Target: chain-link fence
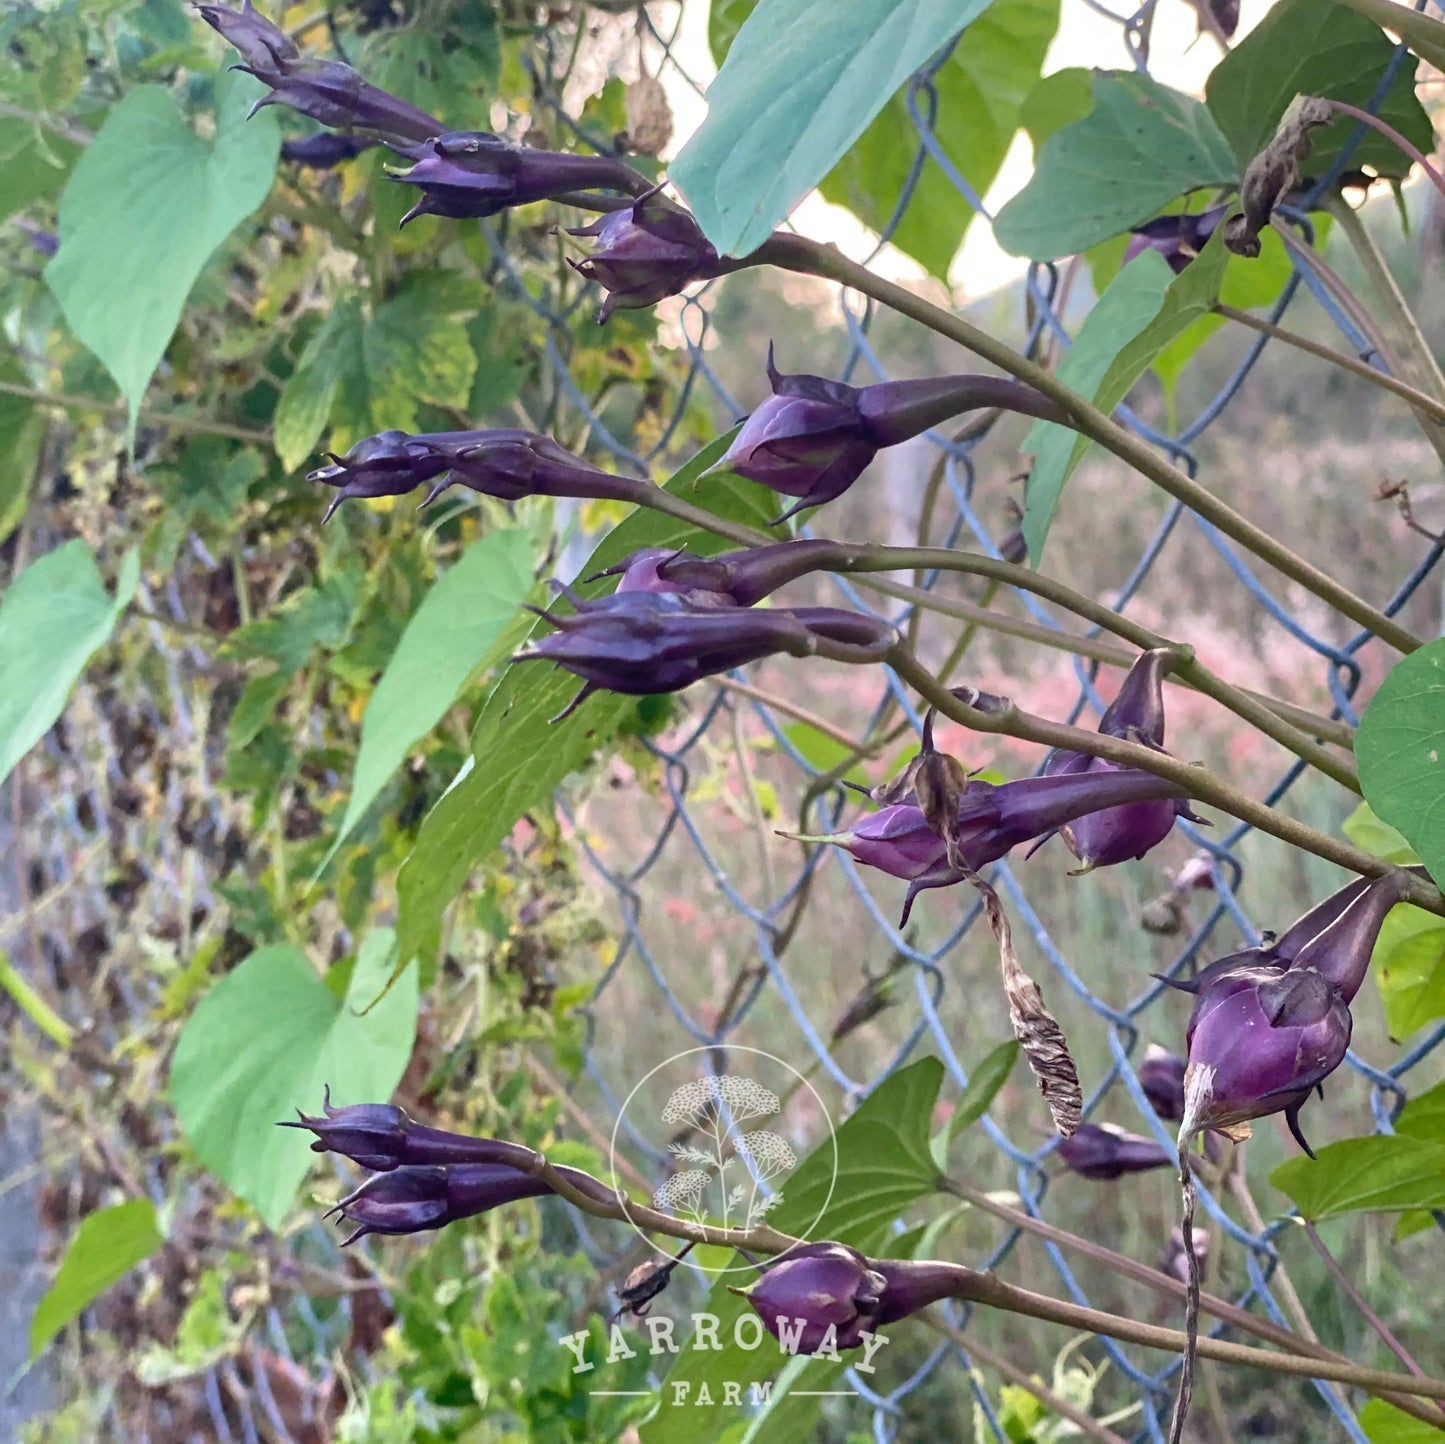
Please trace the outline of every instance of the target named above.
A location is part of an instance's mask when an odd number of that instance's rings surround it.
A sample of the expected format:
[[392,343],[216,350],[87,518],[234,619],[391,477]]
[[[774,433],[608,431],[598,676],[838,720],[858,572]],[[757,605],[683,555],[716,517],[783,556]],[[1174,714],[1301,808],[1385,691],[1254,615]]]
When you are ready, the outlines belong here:
[[[853,808],[836,781],[810,791],[829,766],[797,731],[812,709],[782,709],[756,675],[736,675],[715,692],[696,688],[685,724],[637,741],[632,761],[655,782],[645,802],[628,793],[623,821],[601,801],[565,792],[558,804],[576,845],[613,901],[619,940],[590,1000],[591,1040],[578,1097],[610,1121],[642,1071],[638,1059],[731,1042],[771,1047],[854,1102],[902,1063],[927,1052],[944,1060],[951,1092],[964,1089],[985,1045],[1007,1036],[1002,1010],[961,1042],[961,1019],[992,1004],[960,996],[965,958],[994,956],[980,907],[966,888],[938,895],[919,927],[899,930],[886,899],[842,851],[778,843],[754,764],[765,769],[783,821],[808,793],[812,831],[831,831]],[[1159,1005],[1166,992],[1149,970],[1177,976],[1290,919],[1330,884],[1286,898],[1256,925],[1241,896],[1262,855],[1243,826],[1179,826],[1184,838],[1208,858],[1211,887],[1196,892],[1167,941],[1138,928],[1138,877],[1107,893],[1086,947],[1067,926],[1084,906],[1023,865],[1001,862],[990,873],[1085,1064],[1086,1117],[1128,1122],[1173,1145],[1142,1089],[1136,1069],[1147,1042],[1181,1043],[1182,1014]],[[174,716],[135,715],[134,729],[166,731],[196,759],[198,787],[147,766],[197,847],[168,858],[172,830],[137,824],[137,846],[153,846],[164,890],[147,892],[158,926],[214,902],[203,859],[223,852],[230,818],[207,779],[207,657],[153,627],[155,653],[166,660]],[[47,928],[75,940],[103,924],[107,909],[126,906],[127,879],[108,874],[93,819],[112,815],[113,792],[135,786],[121,735],[103,755],[79,756],[53,735],[46,747],[69,781],[29,846],[46,879]],[[1324,677],[1335,716],[1353,724],[1367,634],[1339,637],[1330,619],[1290,608],[1222,536],[1176,501],[1134,550],[1107,600],[1121,612],[1135,603],[1171,548],[1205,549],[1257,608],[1258,632],[1310,658]],[[272,1304],[260,1342],[203,1375],[204,1418],[154,1417],[147,1438],[304,1439],[336,1378],[294,1367],[295,1332]],[[687,408],[704,392],[733,420],[744,412],[718,374],[710,314],[720,282],[682,301],[676,320],[689,368],[671,413],[644,446],[611,433],[567,370],[570,315],[596,298],[577,291],[567,312],[552,312],[509,263],[503,223],[482,222],[500,285],[546,322],[555,407],[586,417],[592,448],[612,453],[619,469],[641,471],[671,449]],[[999,521],[987,522],[975,490],[986,433],[956,441],[936,433],[905,462],[919,478],[941,469],[939,542],[998,555]],[[1284,1323],[1275,1247],[1288,1218],[1251,1229],[1206,1190],[1201,1205],[1221,1243],[1214,1269],[1237,1301]],[[1031,1217],[1058,1216],[1054,1140],[989,1116],[979,1126],[993,1164],[983,1187],[1011,1189]],[[985,1438],[1008,1439],[964,1342],[943,1341],[889,1393],[853,1369],[848,1383],[871,1408],[874,1437],[894,1438],[906,1396],[953,1363],[967,1369]],[[1349,1054],[1349,1066],[1367,1088],[1374,1128],[1387,1133],[1418,1079],[1439,1077],[1440,1026],[1401,1050]],[[1124,407],[1119,417],[1194,476],[1201,440],[1256,374],[1272,343],[1260,335],[1213,395],[1167,432]],[[916,158],[880,248],[907,212],[925,162],[934,164],[987,225],[990,215],[936,135],[941,102],[934,81],[948,54],[914,77],[907,95]],[[1103,1339],[1101,1345],[1140,1407],[1127,1417],[1137,1439],[1162,1441],[1177,1365]],[[859,737],[922,720],[906,687],[884,673],[819,685],[820,709],[844,695]],[[1060,270],[1035,264],[1025,279],[1027,345],[1057,353],[1069,346]],[[871,307],[839,297],[849,347],[841,378],[889,379]],[[868,1051],[839,1022],[841,1004],[871,982],[862,967],[887,964],[891,1003]],[[288,1295],[319,1360],[341,1347],[353,1325],[353,1296],[341,1287],[324,1308]],[[1382,366],[1368,340],[1309,270],[1295,270],[1270,314],[1277,322],[1305,289],[1336,325],[1349,351]],[[1048,711],[1072,721],[1102,712],[1097,663],[1076,657],[1073,695],[1050,694]],[[1081,0],[1120,29],[1121,57],[1144,70],[1153,0],[1126,16]],[[691,85],[660,15],[640,10],[653,71]],[[1102,943],[1149,957],[1118,997],[1088,952]],[[1421,591],[1445,548],[1429,544],[1383,606],[1393,616]],[[1059,1246],[1043,1243],[1056,1290],[1083,1304],[1091,1297]],[[850,605],[908,627],[913,608],[882,609],[875,595],[839,578],[832,581]],[[330,1231],[316,1223],[304,1240],[315,1267],[345,1280]],[[732,817],[715,799],[719,755],[726,753],[744,783]],[[1348,1439],[1366,1439],[1340,1392],[1318,1384],[1320,1397]],[[175,580],[167,596],[141,595],[143,608],[185,622],[188,610]],[[1024,615],[1039,627],[1066,633],[1058,613],[1023,593]],[[1294,762],[1266,790],[1271,805],[1290,795],[1305,768]],[[575,1219],[580,1244],[602,1264],[613,1256],[585,1219]],[[1012,1229],[977,1267],[998,1267],[1021,1242]],[[119,997],[116,1005],[134,1017],[156,1006],[156,997]],[[1348,150],[1315,185],[1321,195],[1348,165]],[[1401,47],[1376,96],[1377,104],[1407,56]],[[216,566],[193,537],[197,569]],[[1308,234],[1309,199],[1291,217]],[[652,1154],[660,1183],[667,1158]],[[1019,1364],[1042,1369],[1044,1352]]]

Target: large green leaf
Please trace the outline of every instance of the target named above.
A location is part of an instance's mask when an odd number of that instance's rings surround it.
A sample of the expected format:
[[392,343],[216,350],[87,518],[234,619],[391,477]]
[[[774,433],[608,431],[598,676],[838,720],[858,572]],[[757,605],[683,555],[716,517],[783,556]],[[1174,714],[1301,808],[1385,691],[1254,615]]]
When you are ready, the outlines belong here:
[[305,1133],[275,1126],[299,1109],[316,1113],[328,1084],[336,1103],[387,1101],[402,1076],[413,1050],[418,1000],[416,969],[410,966],[384,998],[363,1013],[386,985],[395,944],[389,929],[369,933],[356,960],[344,997],[338,997],[296,948],[276,945],[254,952],[206,993],[180,1035],[171,1067],[169,1093],[179,1123],[200,1160],[274,1228],[279,1227],[312,1161]]
[[[836,1133],[836,1181],[832,1145],[818,1147],[788,1179],[785,1200],[768,1219],[784,1233],[808,1228],[812,1241],[841,1241],[872,1255],[882,1253],[898,1216],[937,1187],[938,1169],[930,1153],[929,1130],[944,1070],[937,1059],[925,1058],[880,1083]],[[685,1349],[676,1357],[661,1390],[662,1408],[642,1430],[643,1444],[709,1444],[738,1422],[735,1410],[694,1407],[704,1385],[715,1401],[722,1400],[726,1381],[737,1381],[745,1398],[751,1384],[771,1377],[787,1363],[791,1382],[816,1392],[835,1388],[846,1363],[833,1364],[822,1356],[793,1362],[768,1345],[745,1351],[734,1340],[734,1323],[752,1307],[727,1287],[738,1276],[730,1273],[718,1279],[705,1308],[719,1319],[720,1350]],[[753,1434],[764,1439],[794,1440],[812,1438],[821,1398],[775,1387],[775,1398],[761,1423],[753,1419]],[[673,1405],[675,1385],[687,1384],[686,1404]]]
[[[1268,144],[1286,110],[1297,95],[1317,96],[1363,106],[1371,100],[1390,62],[1395,47],[1376,24],[1333,0],[1285,0],[1268,11],[1254,30],[1216,65],[1207,82],[1206,101],[1242,168]],[[1416,95],[1413,67],[1402,66],[1379,108],[1378,115],[1428,155],[1435,143],[1430,122]],[[1351,166],[1367,166],[1384,175],[1403,177],[1413,163],[1387,138],[1369,130],[1352,154]],[[1312,133],[1308,173],[1323,174],[1353,132],[1357,122],[1345,116]]]
[[53,1284],[40,1301],[31,1324],[29,1353],[32,1360],[38,1357],[53,1337],[107,1289],[161,1247],[163,1241],[154,1206],[148,1199],[134,1199],[94,1212],[83,1219],[63,1258]]
[[1445,1208],[1445,1144],[1403,1136],[1376,1136],[1351,1139],[1320,1148],[1316,1161],[1300,1155],[1279,1166],[1270,1175],[1271,1182],[1290,1197],[1303,1216],[1311,1220],[1362,1210],[1393,1212],[1409,1210]]
[[366,705],[350,800],[332,849],[333,853],[366,811],[414,743],[431,731],[446,713],[469,678],[491,653],[495,643],[528,594],[532,581],[532,549],[526,532],[508,529],[483,536],[438,578],[405,628],[381,678]]
[[139,580],[139,554],[133,550],[123,558],[114,596],[108,595],[92,555],[83,542],[75,538],[43,556],[19,573],[0,601],[0,745],[0,782],[4,781],[16,763],[54,724],[91,655],[106,641],[134,593]]
[[[983,196],[994,179],[1019,126],[1022,107],[1037,84],[1044,58],[1058,25],[1059,0],[997,0],[974,22],[933,79],[938,101],[933,134],[978,196]],[[858,141],[820,185],[824,198],[846,207],[876,232],[888,225],[908,188],[919,143],[905,92],[894,96]],[[932,156],[927,156],[890,240],[936,276],[944,280],[975,212]]]
[[946,1125],[931,1141],[932,1155],[940,1170],[946,1167],[948,1151],[953,1140],[963,1131],[985,1114],[1013,1070],[1020,1052],[1018,1040],[1011,1039],[994,1048],[972,1072],[967,1087],[955,1104]]
[[1371,967],[1383,1005],[1390,1036],[1402,1041],[1419,1028],[1445,1014],[1445,920],[1422,909],[1408,905],[1393,908],[1382,925],[1372,953]]
[[1399,830],[1414,848],[1432,877],[1445,880],[1445,639],[1437,639],[1400,660],[1388,674],[1367,707],[1357,732],[1355,746],[1363,794],[1379,818]]
[[[1222,231],[1217,231],[1202,253],[1176,278],[1161,255],[1147,249],[1119,272],[1086,318],[1058,374],[1103,411],[1111,414],[1159,354],[1213,307],[1228,257],[1222,243]],[[1033,424],[1022,448],[1036,455],[1028,483],[1022,531],[1032,559],[1037,565],[1063,488],[1089,447],[1088,440],[1069,428],[1041,420]]]
[[1445,1082],[1441,1082],[1410,1100],[1395,1123],[1396,1133],[1433,1142],[1445,1143]]
[[709,114],[670,168],[670,177],[687,198],[702,229],[721,253],[740,255],[755,249],[850,149],[891,96],[945,43],[984,12],[990,0],[879,0],[841,5],[838,0],[761,0],[740,28],[708,95]]
[[1345,5],[1398,35],[1421,57],[1438,69],[1445,70],[1445,24],[1435,17],[1417,12],[1414,8],[1391,0],[1341,0]]
[[1031,182],[998,213],[994,229],[999,245],[1011,253],[1042,261],[1075,254],[1149,219],[1178,197],[1199,188],[1233,183],[1241,173],[1228,143],[1204,104],[1138,73],[1096,72],[1093,78],[1094,107],[1087,116],[1051,134],[1043,144]]
[[1418,1419],[1382,1400],[1369,1398],[1358,1413],[1358,1421],[1371,1444],[1439,1444],[1441,1430],[1429,1422]]
[[[594,695],[573,715],[549,727],[548,720],[564,708],[580,685],[572,674],[533,663],[507,669],[485,702],[472,733],[472,760],[424,820],[414,848],[399,874],[399,959],[411,958],[435,929],[443,908],[461,888],[470,872],[497,846],[529,809],[546,801],[558,785],[612,738],[625,719],[636,714],[637,699],[604,692]],[[667,489],[727,519],[761,525],[777,513],[776,494],[728,473],[698,478],[725,454],[731,433],[702,450],[667,485]],[[712,534],[646,509],[637,509],[609,533],[582,569],[583,576],[611,565],[643,547],[684,547],[710,555],[726,545]],[[578,584],[580,595],[597,595],[615,583]]]
[[114,106],[98,134],[77,163],[60,201],[59,220],[60,247],[44,274],[76,336],[104,363],[130,406],[132,431],[140,401],[179,321],[186,299],[206,262],[237,225],[263,202],[270,188],[279,151],[279,127],[269,110],[247,124],[245,114],[264,89],[251,77],[227,71],[216,78],[217,112],[215,141],[203,140],[184,122],[171,91],[160,86],[140,86]]

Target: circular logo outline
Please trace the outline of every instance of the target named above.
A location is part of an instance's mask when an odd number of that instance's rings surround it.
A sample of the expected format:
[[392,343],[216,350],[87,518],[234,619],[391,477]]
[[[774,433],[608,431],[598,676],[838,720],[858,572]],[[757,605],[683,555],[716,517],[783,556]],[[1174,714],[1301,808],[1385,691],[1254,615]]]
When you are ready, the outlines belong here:
[[[618,1111],[610,1138],[608,1159],[612,1188],[621,1195],[627,1196],[620,1183],[617,1162],[618,1135],[630,1106],[640,1090],[662,1070],[679,1061],[699,1054],[714,1055],[720,1051],[740,1053],[766,1059],[782,1068],[812,1094],[826,1123],[832,1151],[832,1168],[827,1192],[814,1218],[798,1236],[799,1243],[806,1243],[830,1204],[836,1187],[839,1168],[839,1153],[836,1128],[828,1107],[808,1077],[781,1058],[764,1050],[740,1044],[720,1043],[686,1049],[663,1060],[652,1068],[630,1091]],[[628,1224],[662,1258],[671,1258],[674,1252],[628,1216]],[[751,1271],[753,1265],[745,1263],[716,1269],[697,1262],[698,1269],[712,1277],[721,1278],[731,1273]],[[710,1072],[698,1076],[713,1077],[721,1075]]]

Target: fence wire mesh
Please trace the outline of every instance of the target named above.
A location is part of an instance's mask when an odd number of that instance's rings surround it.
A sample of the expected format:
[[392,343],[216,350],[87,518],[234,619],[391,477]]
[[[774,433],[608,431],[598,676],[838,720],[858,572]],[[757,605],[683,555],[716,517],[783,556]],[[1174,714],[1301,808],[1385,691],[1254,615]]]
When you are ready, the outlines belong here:
[[[839,851],[764,847],[762,863],[739,868],[738,848],[718,833],[716,795],[699,796],[723,751],[748,764],[748,736],[767,741],[784,811],[824,773],[797,744],[794,717],[742,672],[710,697],[699,687],[684,725],[638,743],[657,780],[652,806],[616,827],[598,823],[595,803],[566,791],[557,804],[596,880],[612,896],[619,940],[587,1006],[592,1026],[580,1095],[611,1118],[638,1077],[630,1043],[643,1052],[783,1038],[798,1062],[855,1102],[906,1061],[929,1052],[943,1060],[954,1097],[971,1081],[960,1035],[959,958],[994,956],[980,906],[963,889],[944,894],[932,918],[962,913],[928,942],[894,924],[895,901]],[[204,1418],[154,1417],[144,1439],[302,1440],[335,1379],[328,1369],[351,1329],[352,1300],[345,1292],[319,1310],[300,1292],[264,1312],[266,1344],[203,1373]],[[1087,1070],[1087,1118],[1124,1122],[1174,1146],[1143,1091],[1136,1068],[1148,1042],[1179,1042],[1180,1016],[1156,1012],[1166,990],[1141,967],[1133,995],[1113,1000],[1091,985],[1092,965],[1031,901],[1039,875],[1006,861],[988,872],[1040,966],[1035,971],[1051,1000],[1065,999],[1076,1045],[1084,1016],[1094,1019],[1098,1066]],[[619,468],[642,472],[672,449],[687,409],[700,392],[736,421],[744,414],[710,361],[717,282],[684,300],[677,319],[687,370],[671,413],[647,442],[614,435],[569,371],[570,319],[596,299],[582,289],[561,300],[530,288],[508,260],[505,221],[483,222],[498,283],[547,322],[552,412],[584,419],[592,449],[610,453]],[[124,905],[124,881],[108,876],[92,819],[110,814],[110,791],[128,786],[122,737],[102,754],[80,759],[52,736],[46,747],[68,780],[31,848],[51,880],[52,927],[73,939],[102,924],[107,908]],[[1296,614],[1214,528],[1172,503],[1106,600],[1121,612],[1133,605],[1172,538],[1212,551],[1280,635],[1318,661],[1337,717],[1354,724],[1365,633],[1339,639],[1314,617]],[[902,981],[889,1010],[884,1064],[859,1071],[794,944],[804,912],[833,906],[843,922],[832,963],[840,970],[891,957]],[[1213,886],[1154,967],[1176,977],[1289,917],[1253,918],[1244,901],[1249,828],[1179,825],[1188,843],[1207,857]],[[207,657],[197,646],[176,647],[154,626],[153,647],[167,662],[170,718],[152,703],[136,725],[174,729],[197,760],[200,788],[187,792],[179,769],[168,784],[167,811],[222,847],[230,818],[206,776]],[[1201,1206],[1221,1237],[1233,1300],[1285,1324],[1275,1278],[1276,1242],[1290,1218],[1251,1230],[1205,1189]],[[975,504],[976,461],[986,433],[959,442],[934,432],[910,463],[921,476],[938,464],[953,513],[938,542],[998,555],[999,537]],[[884,1393],[854,1369],[847,1381],[871,1410],[871,1433],[882,1444],[897,1436],[905,1399],[942,1367],[964,1367],[986,1439],[1009,1439],[969,1352],[966,1342],[941,1341],[911,1375]],[[933,162],[986,226],[992,217],[938,137],[942,53],[912,80],[907,97],[915,153],[907,185],[878,244],[880,251],[910,208],[925,162]],[[1051,1137],[1022,1138],[987,1114],[979,1124],[995,1162],[985,1187],[1012,1189],[1032,1217],[1055,1217]],[[1352,1050],[1347,1064],[1367,1088],[1374,1129],[1387,1133],[1418,1079],[1438,1076],[1444,1025],[1383,1066]],[[1194,475],[1197,443],[1255,374],[1271,343],[1260,335],[1221,387],[1188,421],[1166,433],[1123,406],[1118,417]],[[1177,1365],[1103,1339],[1100,1344],[1139,1405],[1129,1419],[1137,1440],[1163,1441]],[[177,904],[188,910],[215,902],[200,851],[170,851],[166,828],[158,830],[153,875],[167,881],[163,893],[147,894],[159,925]],[[1034,264],[1026,276],[1031,344],[1069,346],[1058,269]],[[873,307],[839,297],[849,345],[842,379],[890,379],[873,339]],[[1385,363],[1309,271],[1296,270],[1270,313],[1277,322],[1304,289],[1321,305],[1353,353],[1382,368]],[[861,736],[901,717],[915,734],[922,720],[906,688],[890,673],[872,679]],[[706,945],[691,917],[667,906],[679,874],[707,879],[712,902],[731,922]],[[1153,0],[1124,15],[1091,0],[1068,0],[1118,26],[1123,61],[1145,71]],[[653,71],[700,89],[677,56],[677,34],[660,6],[640,12]],[[1073,695],[1049,710],[1073,721],[1102,713],[1097,663],[1075,658]],[[1397,614],[1431,577],[1445,548],[1432,544],[1383,607]],[[1082,1305],[1092,1300],[1062,1250],[1044,1242],[1056,1289]],[[886,608],[841,577],[830,582],[849,605],[909,626],[913,607]],[[816,830],[832,829],[853,807],[831,781],[813,798]],[[1342,1393],[1314,1386],[1345,1438],[1368,1444]],[[320,1269],[342,1268],[332,1233],[309,1224],[303,1245]],[[603,1264],[617,1244],[572,1214],[580,1246]],[[187,606],[174,580],[165,596],[141,593],[144,608],[186,621]],[[1053,608],[1023,593],[1026,616],[1043,628],[1066,630]],[[1281,771],[1266,794],[1273,805],[1294,789],[1305,767],[1297,762]],[[977,1268],[1001,1266],[1023,1237],[1011,1229]],[[1142,937],[1132,916],[1114,924],[1123,948]],[[155,1007],[158,997],[123,997],[131,1017]],[[193,537],[195,565],[211,571],[216,563]],[[106,1425],[116,1438],[133,1437],[115,1411]],[[980,1028],[966,1040],[975,1061],[988,1034]],[[1318,185],[1322,191],[1347,164],[1348,150]],[[309,1340],[308,1357],[295,1358],[297,1332]],[[950,1317],[966,1330],[969,1311],[954,1307]],[[668,1160],[653,1152],[659,1183]]]

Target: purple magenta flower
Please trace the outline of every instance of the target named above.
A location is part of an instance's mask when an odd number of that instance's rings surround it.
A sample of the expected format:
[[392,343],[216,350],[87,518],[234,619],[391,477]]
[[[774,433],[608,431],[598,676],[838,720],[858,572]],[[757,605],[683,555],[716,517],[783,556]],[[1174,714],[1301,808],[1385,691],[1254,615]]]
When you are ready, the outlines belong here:
[[862,473],[879,449],[909,439],[964,411],[993,406],[1067,422],[1061,410],[1035,389],[1009,378],[967,374],[875,384],[859,388],[813,375],[778,373],[770,344],[766,366],[773,393],[747,419],[722,462],[737,473],[799,500],[780,520],[840,496]]
[[583,261],[568,261],[585,279],[597,281],[608,294],[598,318],[603,323],[617,309],[645,308],[684,289],[689,284],[715,275],[720,258],[689,212],[660,195],[655,187],[628,207],[605,215],[585,228],[568,229],[568,235],[595,239],[599,243]]
[[491,132],[434,132],[416,144],[392,146],[414,164],[408,170],[392,174],[390,179],[418,187],[422,197],[401,220],[402,225],[425,213],[454,218],[490,217],[508,208],[582,190],[599,189],[634,191],[641,178],[619,158],[552,152],[519,146]]
[[322,132],[308,137],[284,141],[281,148],[281,159],[313,169],[330,169],[357,156],[382,142],[373,137]]
[[740,550],[705,559],[683,550],[651,548],[629,554],[623,561],[588,578],[621,575],[618,592],[640,590],[678,594],[693,602],[716,606],[751,606],[793,580],[827,565],[839,554],[837,544],[824,540],[799,540]]
[[1185,1076],[1185,1116],[1180,1130],[1186,1138],[1203,1127],[1229,1132],[1252,1119],[1282,1111],[1292,1134],[1307,1154],[1313,1155],[1300,1129],[1298,1112],[1312,1090],[1340,1064],[1348,1048],[1353,1025],[1349,1005],[1363,981],[1379,930],[1390,909],[1407,895],[1408,879],[1398,871],[1376,880],[1349,885],[1306,915],[1273,946],[1225,959],[1205,970],[1186,989],[1197,993],[1188,1028],[1188,1065]]
[[855,1249],[834,1241],[802,1245],[766,1266],[760,1278],[747,1289],[733,1289],[747,1298],[770,1333],[791,1353],[808,1355],[861,1346],[864,1333],[871,1333],[882,1306],[886,1280],[871,1261]]
[[586,685],[557,721],[598,688],[631,695],[648,695],[677,691],[698,680],[778,653],[802,657],[816,653],[821,639],[860,649],[860,657],[882,658],[895,638],[891,627],[863,615],[832,608],[748,609],[698,606],[675,594],[631,589],[580,603],[572,614],[539,613],[557,628],[514,657],[514,661],[547,659],[583,678]]
[[436,135],[445,129],[440,121],[406,102],[366,82],[352,67],[341,62],[305,58],[287,34],[256,12],[250,0],[246,0],[241,11],[217,4],[198,5],[201,17],[238,50],[244,62],[239,68],[272,88],[252,109],[252,115],[265,105],[284,104],[330,128],[371,130],[390,142],[415,143]]
[[1094,1181],[1113,1181],[1125,1175],[1173,1165],[1173,1156],[1151,1139],[1128,1133],[1112,1126],[1084,1123],[1058,1145],[1057,1152],[1064,1163],[1074,1173]]
[[[1199,822],[1176,791],[1173,799],[1101,809],[1058,829],[1065,842],[1087,871],[1142,857],[1167,836],[1179,815]],[[1173,653],[1163,648],[1143,653],[1129,670],[1119,694],[1102,715],[1097,731],[1162,751],[1165,731],[1162,679],[1173,663]],[[1045,776],[1103,775],[1120,770],[1121,765],[1080,752],[1056,751],[1045,766]]]
[[[1004,856],[1012,848],[1099,809],[1183,795],[1179,785],[1140,770],[1116,768],[1109,771],[1037,777],[996,785],[974,780],[968,786],[958,806],[958,848],[964,860],[975,872]],[[847,833],[820,837],[783,833],[801,841],[826,842],[844,847],[857,861],[910,882],[899,927],[905,925],[917,894],[926,889],[949,886],[965,880],[965,873],[949,865],[946,842],[931,828],[917,803],[900,803],[864,817]]]
[[1134,228],[1121,264],[1126,265],[1146,250],[1154,250],[1161,254],[1176,274],[1181,273],[1203,249],[1229,209],[1222,205],[1197,214],[1177,214],[1162,216]]
[[468,1163],[445,1166],[405,1166],[374,1175],[330,1211],[359,1227],[345,1241],[346,1246],[369,1234],[401,1235],[439,1228],[463,1218],[474,1217],[502,1205],[554,1192],[549,1184],[539,1178],[499,1163]]
[[425,483],[437,481],[420,505],[428,505],[447,487],[455,483],[508,502],[530,495],[541,495],[628,500],[633,490],[626,482],[579,459],[549,438],[516,428],[460,432],[411,434],[398,430],[382,432],[357,442],[343,457],[327,452],[332,464],[308,473],[307,479],[340,488],[322,520],[324,524],[344,499],[404,494]]

